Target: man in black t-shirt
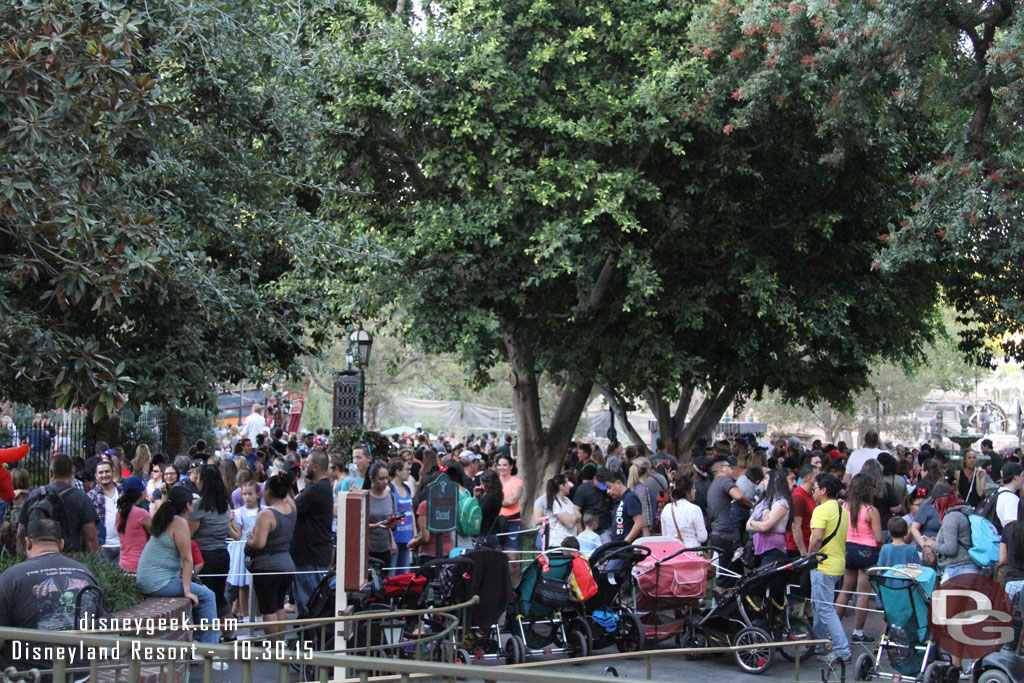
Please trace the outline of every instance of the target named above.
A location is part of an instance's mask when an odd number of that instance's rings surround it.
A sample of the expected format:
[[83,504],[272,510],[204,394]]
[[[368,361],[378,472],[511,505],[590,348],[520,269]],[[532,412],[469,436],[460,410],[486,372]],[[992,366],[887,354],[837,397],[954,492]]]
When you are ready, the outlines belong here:
[[600,520],[596,531],[602,538],[602,542],[607,542],[610,538],[612,500],[608,495],[606,483],[611,473],[606,468],[599,468],[592,480],[583,481],[576,489],[573,498],[573,502],[579,513],[580,519],[584,513],[592,513]]
[[[35,513],[30,520],[26,534],[26,560],[13,565],[0,575],[0,626],[57,631],[76,630],[83,616],[97,616],[102,606],[102,592],[90,589],[98,586],[96,579],[83,565],[60,554],[63,543],[58,523]],[[7,641],[4,645],[2,660],[3,667],[14,666],[20,671],[35,667],[42,669],[52,668],[52,659],[31,656],[40,648],[52,648],[53,644],[30,641]],[[91,590],[79,600],[79,595],[87,588]]]
[[638,496],[627,487],[624,475],[620,472],[611,472],[608,478],[607,488],[614,502],[611,518],[611,540],[631,542],[641,535],[643,527],[642,503]]
[[297,518],[290,548],[290,553],[296,568],[293,590],[294,601],[301,614],[320,581],[329,570],[334,539],[331,532],[334,515],[334,499],[332,486],[328,472],[328,458],[323,450],[314,450],[306,459],[305,472],[308,483],[295,499]]
[[66,552],[95,552],[99,549],[97,525],[98,514],[85,492],[72,486],[73,465],[70,456],[63,454],[56,454],[50,459],[51,481],[46,487],[39,487],[30,493],[21,509],[17,535],[20,545],[29,522],[29,513],[35,511],[32,515],[45,514],[39,507],[49,507],[41,499],[46,497],[46,488],[54,493],[62,505],[65,522],[63,540],[63,547]]

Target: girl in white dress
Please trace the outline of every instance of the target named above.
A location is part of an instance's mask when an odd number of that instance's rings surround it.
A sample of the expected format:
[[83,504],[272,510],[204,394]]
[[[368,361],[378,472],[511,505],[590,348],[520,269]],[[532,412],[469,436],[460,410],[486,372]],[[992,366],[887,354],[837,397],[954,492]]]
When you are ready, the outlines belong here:
[[227,583],[239,588],[238,599],[234,611],[243,617],[243,621],[249,621],[249,593],[252,582],[252,574],[246,569],[244,551],[245,543],[255,526],[256,518],[262,508],[259,484],[253,480],[243,484],[240,488],[244,506],[234,510],[231,522],[233,526],[241,531],[240,541],[229,543],[230,570]]

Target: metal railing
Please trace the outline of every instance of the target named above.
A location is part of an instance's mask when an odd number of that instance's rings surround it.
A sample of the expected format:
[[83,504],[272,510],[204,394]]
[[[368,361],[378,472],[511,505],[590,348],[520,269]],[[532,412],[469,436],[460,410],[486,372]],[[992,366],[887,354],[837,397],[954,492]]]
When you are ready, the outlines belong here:
[[[294,666],[311,667],[317,671],[315,680],[325,683],[332,680],[367,681],[371,679],[407,681],[424,678],[443,681],[472,678],[530,683],[566,683],[607,680],[599,676],[544,672],[504,667],[485,667],[417,660],[360,656],[342,653],[299,652],[283,650],[271,655],[274,680],[283,682],[291,679]],[[203,683],[211,683],[216,680],[214,661],[237,662],[242,682],[254,681],[254,667],[260,664],[263,654],[257,651],[246,657],[238,643],[211,645],[195,643],[178,643],[122,636],[0,627],[0,639],[6,642],[15,640],[41,642],[49,647],[56,646],[75,647],[86,652],[90,649],[113,648],[130,653],[146,647],[174,645],[187,647],[199,658],[193,663],[201,668],[200,679]],[[175,652],[179,657],[157,657],[144,662],[139,657],[127,662],[109,665],[92,658],[86,667],[71,667],[62,659],[53,659],[53,669],[35,670],[7,676],[8,680],[37,680],[42,676],[52,676],[53,681],[64,681],[70,673],[78,680],[98,681],[140,681],[144,669],[159,669],[160,680],[175,680],[174,668],[182,664],[180,652]],[[379,672],[391,674],[382,678],[373,675]]]

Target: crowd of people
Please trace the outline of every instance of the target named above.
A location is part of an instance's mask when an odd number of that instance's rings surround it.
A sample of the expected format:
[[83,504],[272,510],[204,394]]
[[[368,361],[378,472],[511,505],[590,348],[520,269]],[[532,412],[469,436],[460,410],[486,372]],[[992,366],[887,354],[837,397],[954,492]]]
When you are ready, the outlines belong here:
[[[217,455],[202,440],[174,459],[141,446],[129,457],[100,443],[95,456],[82,462],[59,452],[50,458],[51,485],[30,492],[24,471],[14,468],[16,539],[27,548],[48,547],[55,527],[34,525],[33,510],[48,502],[61,505],[59,544],[62,550],[92,552],[135,576],[144,595],[189,597],[199,622],[235,615],[242,620],[260,620],[265,634],[279,633],[290,612],[302,611],[334,560],[338,493],[363,490],[369,494],[369,554],[377,568],[398,574],[457,547],[501,548],[516,557],[526,535],[535,533],[537,549],[569,546],[587,555],[604,543],[660,535],[679,539],[687,548],[709,547],[718,552],[719,586],[746,569],[820,551],[825,558],[801,580],[801,591],[810,601],[815,634],[833,641],[831,658],[850,659],[850,642],[872,642],[864,630],[871,592],[866,572],[871,566],[918,563],[936,568],[943,578],[985,570],[971,561],[969,512],[994,495],[993,518],[1002,534],[1002,557],[996,574],[1016,604],[1024,593],[1024,525],[1019,525],[1024,470],[1016,453],[1005,459],[985,440],[981,452],[967,451],[962,470],[950,470],[946,454],[926,444],[914,449],[880,443],[877,433],[866,432],[861,449],[816,441],[807,447],[797,438],[764,445],[742,437],[697,445],[680,459],[668,452],[660,439],[653,455],[613,441],[603,449],[591,441],[573,443],[559,469],[532,501],[525,500],[511,435],[486,434],[459,439],[418,433],[393,437],[390,452],[373,454],[366,445],[356,445],[349,454],[328,455],[330,434],[326,429],[295,436],[267,428],[258,408],[242,428],[229,431]],[[460,519],[455,533],[437,538],[427,526],[427,487],[439,477],[446,477],[458,492]],[[463,524],[463,502],[480,512],[475,522]],[[200,639],[211,643],[234,634],[200,631]],[[848,640],[842,621],[852,611],[853,631]],[[523,511],[532,511],[533,529],[524,528]]]
[[[816,636],[832,640],[831,658],[851,659],[850,642],[874,642],[864,630],[872,594],[867,568],[915,563],[936,568],[941,582],[963,573],[990,573],[972,560],[970,515],[981,501],[994,498],[990,518],[1002,535],[1001,559],[994,573],[1016,606],[1014,643],[1021,634],[1020,605],[1024,590],[1024,526],[1016,523],[1024,512],[1020,494],[1024,479],[1019,451],[1004,459],[986,438],[980,451],[966,450],[962,470],[949,468],[948,454],[926,443],[917,449],[880,443],[877,433],[868,431],[859,450],[816,441],[808,448],[797,438],[760,445],[743,437],[711,443],[698,442],[684,467],[657,442],[657,452],[649,457],[639,455],[636,447],[610,443],[604,453],[587,443],[575,444],[564,462],[563,472],[548,482],[547,495],[536,502],[534,519],[547,526],[550,541],[555,544],[566,537],[565,522],[576,527],[580,548],[587,552],[603,542],[655,535],[674,537],[690,548],[709,547],[718,552],[719,585],[726,586],[743,570],[819,551],[826,558],[802,579],[801,592],[810,599]],[[848,638],[841,619],[854,612],[852,636]],[[572,512],[558,495],[565,487],[572,491]]]

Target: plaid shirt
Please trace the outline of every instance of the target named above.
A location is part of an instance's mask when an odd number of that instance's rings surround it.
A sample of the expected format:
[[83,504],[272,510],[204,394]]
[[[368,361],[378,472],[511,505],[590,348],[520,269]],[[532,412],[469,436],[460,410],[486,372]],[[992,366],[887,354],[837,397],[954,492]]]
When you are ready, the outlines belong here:
[[[97,514],[98,518],[96,523],[98,535],[99,546],[102,547],[106,541],[106,528],[105,524],[106,502],[105,504],[106,497],[101,488],[98,484],[86,493],[92,503]],[[113,482],[119,496],[121,490],[121,486],[117,482]]]

